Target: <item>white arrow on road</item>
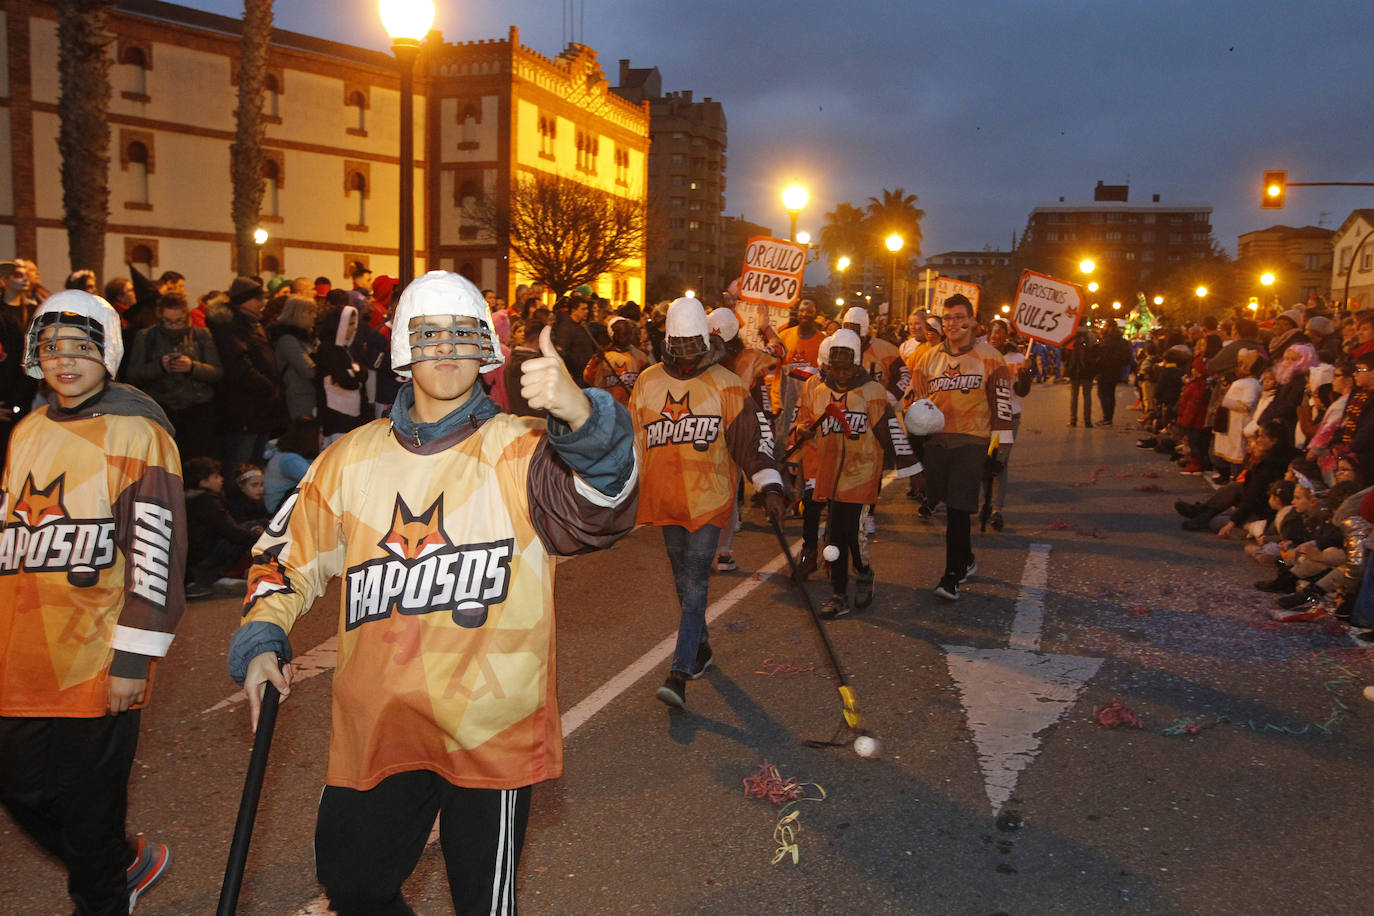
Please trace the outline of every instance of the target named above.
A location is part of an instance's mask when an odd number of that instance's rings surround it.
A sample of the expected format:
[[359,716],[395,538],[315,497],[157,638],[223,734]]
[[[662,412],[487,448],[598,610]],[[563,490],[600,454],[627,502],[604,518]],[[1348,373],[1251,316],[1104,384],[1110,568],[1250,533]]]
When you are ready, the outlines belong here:
[[1013,794],[1019,776],[1040,751],[1039,734],[1052,725],[1073,705],[1084,686],[1098,671],[1103,660],[1043,653],[1039,650],[1050,549],[1049,544],[1031,544],[1028,553],[1007,649],[979,649],[961,646],[943,646],[951,676],[959,687],[983,772],[987,796],[995,816]]

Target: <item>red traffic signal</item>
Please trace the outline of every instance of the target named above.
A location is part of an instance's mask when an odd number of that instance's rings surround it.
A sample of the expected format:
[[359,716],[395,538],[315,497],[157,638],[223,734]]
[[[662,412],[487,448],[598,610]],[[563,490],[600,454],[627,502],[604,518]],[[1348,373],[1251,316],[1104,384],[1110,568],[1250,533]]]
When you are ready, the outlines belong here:
[[1287,182],[1285,169],[1265,171],[1261,197],[1261,209],[1283,209]]

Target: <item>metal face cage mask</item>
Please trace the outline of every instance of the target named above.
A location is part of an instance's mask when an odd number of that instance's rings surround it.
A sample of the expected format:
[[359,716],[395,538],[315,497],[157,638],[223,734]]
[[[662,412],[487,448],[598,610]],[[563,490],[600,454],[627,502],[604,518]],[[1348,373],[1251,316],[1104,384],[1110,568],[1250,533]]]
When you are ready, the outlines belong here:
[[402,376],[410,376],[408,368],[413,362],[440,359],[478,359],[483,368],[503,365],[504,360],[487,305],[479,290],[468,280],[460,275],[441,271],[431,271],[413,281],[402,293],[394,315],[391,339],[392,369]]
[[[123,354],[123,343],[118,313],[101,298],[80,290],[65,290],[51,296],[40,306],[27,331],[23,367],[27,375],[34,378],[43,378],[40,356],[88,359],[102,364],[111,378],[116,377]],[[52,352],[44,355],[40,351],[40,336],[48,327],[69,328],[77,331],[92,342],[98,350],[95,354],[65,353]]]

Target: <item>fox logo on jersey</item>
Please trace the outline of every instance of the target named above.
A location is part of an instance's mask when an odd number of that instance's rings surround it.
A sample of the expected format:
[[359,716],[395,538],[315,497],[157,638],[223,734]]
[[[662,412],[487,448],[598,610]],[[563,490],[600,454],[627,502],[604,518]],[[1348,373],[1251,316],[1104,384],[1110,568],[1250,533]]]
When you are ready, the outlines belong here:
[[28,572],[66,572],[68,583],[75,587],[90,587],[97,583],[99,570],[112,566],[116,555],[113,519],[72,519],[65,507],[65,474],[61,474],[45,487],[39,487],[29,473],[11,510],[8,505],[8,494],[0,508],[0,524],[4,525],[0,535],[0,575]]
[[866,431],[868,426],[867,412],[846,410],[847,394],[842,393],[832,398],[823,415],[821,431],[822,435],[841,434],[851,439],[856,439]]
[[348,597],[346,627],[349,631],[371,620],[385,619],[394,612],[415,615],[449,610],[458,626],[474,629],[485,624],[491,605],[503,603],[507,596],[514,542],[511,538],[489,543],[456,545],[444,529],[443,494],[421,513],[411,509],[398,493],[393,510],[392,526],[377,543],[388,555],[369,560],[347,570],[345,578]]
[[665,397],[665,402],[661,412],[663,418],[646,425],[646,447],[651,448],[668,445],[689,444],[697,451],[706,451],[719,435],[721,420],[719,416],[693,414],[690,405],[690,392],[684,392],[681,398],[674,398],[669,392]]

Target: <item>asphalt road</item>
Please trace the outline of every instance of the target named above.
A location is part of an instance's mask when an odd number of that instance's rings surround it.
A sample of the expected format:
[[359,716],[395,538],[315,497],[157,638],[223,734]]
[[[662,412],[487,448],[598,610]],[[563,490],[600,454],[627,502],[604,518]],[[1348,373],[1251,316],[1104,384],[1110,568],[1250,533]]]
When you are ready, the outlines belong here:
[[[779,574],[778,542],[753,512],[735,542],[740,571],[713,577],[715,671],[689,686],[687,712],[670,712],[656,700],[678,614],[660,535],[641,528],[611,551],[562,563],[557,580],[560,695],[568,733],[565,777],[536,787],[518,894],[525,913],[899,914],[1367,913],[1374,831],[1368,798],[1374,708],[1359,691],[1374,680],[1374,654],[1321,624],[1271,625],[1252,582],[1264,574],[1232,544],[1180,530],[1171,503],[1205,490],[1154,453],[1134,449],[1125,389],[1116,429],[1066,429],[1067,386],[1039,386],[1027,400],[1004,533],[974,534],[979,569],[955,604],[932,595],[943,560],[943,515],[922,523],[899,481],[884,490],[872,552],[879,582],[871,609],[827,627],[884,754],[875,760],[803,743],[833,737],[841,720],[836,684],[798,592]],[[131,828],[173,847],[172,869],[138,905],[141,916],[214,912],[250,744],[246,712],[225,672],[224,653],[239,612],[229,598],[194,605],[157,680],[132,778]],[[328,648],[311,656],[321,664],[282,707],[239,912],[288,915],[321,912],[310,843],[328,733]],[[0,815],[0,913],[69,913],[61,871]],[[743,790],[765,761],[805,787],[807,799],[792,805],[795,852],[774,863],[780,808]],[[431,846],[406,888],[411,903],[424,914],[451,913],[440,856]],[[298,657],[333,636],[335,591],[292,634]],[[1141,728],[1100,726],[1094,711],[1117,700],[1136,713]],[[1007,649],[1014,626],[1024,648]]]

